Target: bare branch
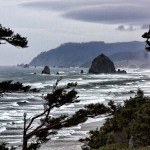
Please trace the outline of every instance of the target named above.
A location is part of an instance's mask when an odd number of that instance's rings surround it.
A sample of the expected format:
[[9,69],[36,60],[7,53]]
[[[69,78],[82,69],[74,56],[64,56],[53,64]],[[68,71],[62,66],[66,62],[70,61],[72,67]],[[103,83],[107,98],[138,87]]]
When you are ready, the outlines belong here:
[[47,109],[42,113],[38,115],[37,115],[31,119],[30,123],[28,125],[25,130],[27,131],[30,127],[35,119],[36,119],[42,116],[47,113],[50,109],[49,107],[48,109]]

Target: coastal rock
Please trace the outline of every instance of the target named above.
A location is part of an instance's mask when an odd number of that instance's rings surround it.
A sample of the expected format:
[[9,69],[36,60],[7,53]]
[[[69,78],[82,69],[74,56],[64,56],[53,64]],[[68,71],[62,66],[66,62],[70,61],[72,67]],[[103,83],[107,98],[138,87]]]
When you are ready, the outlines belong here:
[[82,69],[80,73],[83,74],[84,72]]
[[50,68],[47,66],[45,66],[42,72],[42,74],[50,74]]
[[25,68],[29,68],[29,64],[25,64],[23,63],[21,64],[17,64],[17,67]]
[[122,74],[126,74],[127,72],[124,70],[122,70],[118,69],[116,73]]
[[115,67],[113,62],[106,56],[104,54],[100,54],[102,55],[97,56],[92,62],[91,66],[89,70],[89,73],[93,73],[97,74],[102,73],[116,73]]
[[29,68],[29,66],[30,65],[26,64],[22,67],[25,68]]

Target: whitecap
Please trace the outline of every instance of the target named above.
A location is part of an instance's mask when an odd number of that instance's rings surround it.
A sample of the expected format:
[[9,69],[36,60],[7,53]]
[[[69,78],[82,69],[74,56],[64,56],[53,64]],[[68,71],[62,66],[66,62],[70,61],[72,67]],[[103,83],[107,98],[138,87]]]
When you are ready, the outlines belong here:
[[99,86],[94,87],[97,89],[98,89],[101,87]]
[[7,120],[12,118],[9,116],[10,114],[6,112],[5,112],[1,114],[0,119],[3,120]]
[[93,100],[81,101],[77,104],[82,105],[80,104],[84,105],[91,104],[91,103],[95,104],[96,103],[100,103],[105,102],[105,99],[101,98],[101,99],[94,100],[93,98]]
[[54,136],[56,137],[51,137],[51,140],[58,140],[60,138],[58,137]]
[[73,108],[76,106],[74,104],[70,104],[68,105],[64,105],[59,108],[60,109]]
[[81,89],[78,90],[80,91],[85,91],[86,89],[85,88],[81,88]]
[[59,74],[64,74],[66,72],[60,71],[59,70]]
[[20,121],[14,121],[15,124],[19,124],[23,123],[23,120],[18,120]]
[[14,102],[12,105],[15,107],[20,106],[16,103],[18,102]]
[[0,127],[0,133],[6,131],[6,127]]
[[70,136],[75,133],[75,130],[68,130],[65,128],[66,129],[59,130],[57,136],[60,137],[66,137]]
[[95,118],[88,118],[88,120],[83,124],[89,123],[102,121],[106,119],[108,117],[99,117]]
[[78,126],[69,127],[65,129],[74,130],[72,131],[76,130],[81,129],[81,125],[76,125]]
[[28,85],[32,87],[33,88],[43,88],[45,86],[40,82],[36,82],[38,83],[26,83],[22,84],[25,86],[29,86]]
[[16,103],[19,105],[25,105],[29,103],[29,101],[25,100],[26,101],[20,101]]
[[71,73],[75,73],[77,71],[70,71]]

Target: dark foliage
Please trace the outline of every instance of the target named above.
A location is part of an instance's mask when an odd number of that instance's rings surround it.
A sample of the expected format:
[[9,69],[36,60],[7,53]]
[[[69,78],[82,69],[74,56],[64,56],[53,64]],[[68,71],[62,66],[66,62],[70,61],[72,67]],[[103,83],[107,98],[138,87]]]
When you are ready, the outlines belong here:
[[[3,27],[0,23],[0,41],[4,41],[8,42],[10,44],[17,47],[26,48],[28,43],[27,38],[23,37],[22,36],[18,34],[14,34],[14,32],[9,28],[7,28]],[[0,42],[0,44],[4,44],[6,43],[2,43]]]
[[2,97],[4,93],[15,92],[38,92],[40,91],[34,88],[32,90],[31,86],[23,86],[23,84],[19,82],[12,83],[12,80],[8,80],[10,81],[4,81],[0,82],[0,97]]
[[150,51],[150,40],[149,42],[150,36],[150,26],[148,32],[145,32],[142,36],[142,37],[147,39],[146,40],[145,43],[146,41],[145,49],[148,51]]
[[[62,87],[58,87],[58,84],[61,79],[55,83],[55,84],[52,92],[43,97],[45,101],[43,113],[39,114],[32,118],[28,124],[27,126],[26,121],[26,117],[25,120],[24,133],[23,146],[23,150],[32,150],[32,149],[40,147],[40,145],[48,140],[47,137],[51,134],[56,134],[58,130],[64,127],[68,127],[77,125],[84,122],[89,118],[87,117],[93,117],[104,114],[109,114],[113,111],[108,107],[98,103],[96,104],[91,104],[87,105],[83,108],[77,111],[74,115],[70,116],[63,115],[56,117],[52,117],[51,118],[50,113],[52,109],[57,107],[58,108],[64,105],[67,105],[72,103],[79,102],[76,90],[73,88],[78,84],[76,83],[69,83],[66,85]],[[36,128],[32,129],[31,130],[33,122],[37,119],[40,119],[40,123]],[[35,140],[30,143],[32,144],[27,144],[30,140],[31,142],[32,137],[35,137]]]
[[110,107],[114,110],[111,116],[106,119],[106,121],[103,126],[95,131],[90,131],[90,137],[85,139],[89,146],[93,148],[99,148],[104,146],[113,144],[118,146],[119,144],[122,148],[124,147],[125,148],[129,146],[129,140],[132,136],[133,138],[133,143],[132,143],[134,147],[145,147],[150,145],[150,99],[149,97],[145,97],[143,91],[139,89],[138,89],[137,93],[133,99],[132,97],[128,100],[124,101],[124,105],[119,107],[114,105],[112,101],[110,102],[109,103]]
[[0,143],[0,150],[10,150],[6,147],[6,143],[2,143],[1,145]]
[[95,104],[91,104],[84,106],[84,108],[77,111],[71,116],[70,117],[66,116],[61,116],[57,118],[49,118],[48,123],[49,124],[55,124],[57,125],[52,127],[55,129],[59,129],[63,127],[68,127],[77,125],[84,122],[89,118],[87,117],[94,117],[104,114],[112,112],[110,111],[112,110],[108,107],[103,105],[104,104],[97,103]]
[[[44,107],[44,109],[42,113],[33,117],[27,125],[26,115],[25,113],[24,119],[25,123],[24,124],[24,129],[23,146],[23,150],[29,150],[38,148],[41,144],[47,141],[47,137],[49,134],[53,134],[57,132],[51,130],[55,129],[58,129],[62,127],[62,122],[65,121],[65,116],[61,116],[57,118],[53,118],[49,116],[52,109],[58,107],[62,107],[60,106],[67,105],[73,103],[78,102],[77,97],[77,93],[74,89],[74,87],[78,84],[74,83],[69,83],[66,85],[62,87],[58,87],[58,82],[62,79],[58,80],[57,80],[53,87],[53,91],[42,98],[45,100]],[[33,128],[32,125],[35,120],[39,120],[39,119],[41,120],[40,124],[37,127]],[[35,140],[29,141],[33,138],[31,137],[35,137]],[[28,144],[28,141],[32,142],[30,143],[32,144]]]

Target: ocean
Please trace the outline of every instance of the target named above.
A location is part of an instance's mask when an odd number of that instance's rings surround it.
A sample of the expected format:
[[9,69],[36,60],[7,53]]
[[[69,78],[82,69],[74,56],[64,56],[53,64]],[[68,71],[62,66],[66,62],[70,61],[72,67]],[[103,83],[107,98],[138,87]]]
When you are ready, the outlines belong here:
[[[62,86],[70,82],[77,82],[78,84],[77,89],[80,102],[68,105],[53,109],[51,115],[54,116],[58,116],[63,114],[72,115],[76,111],[81,108],[85,105],[98,102],[106,104],[111,100],[115,101],[115,103],[122,104],[124,100],[128,99],[129,97],[134,96],[138,88],[140,88],[144,91],[145,95],[150,96],[150,70],[138,69],[126,69],[127,74],[100,74],[96,75],[92,74],[88,74],[88,68],[51,68],[51,75],[42,75],[41,72],[43,68],[42,67],[32,68],[6,67],[0,67],[0,82],[6,80],[12,80],[15,82],[19,81],[25,85],[29,85],[33,88],[37,88],[41,91],[37,93],[5,93],[4,97],[0,98],[0,143],[5,142],[14,145],[18,145],[22,142],[23,122],[23,114],[27,113],[28,118],[40,113],[43,109],[43,102],[42,95],[52,92],[53,85],[57,79],[62,78],[58,86]],[[88,132],[82,129],[80,124],[77,126],[68,128],[64,128],[59,131],[57,135],[53,136],[52,140],[63,139],[77,139],[83,135],[84,135]],[[103,115],[96,118],[89,118],[84,124],[98,120],[102,120],[107,118]],[[85,72],[82,74],[80,73],[81,69]],[[59,71],[59,75],[55,74]]]

